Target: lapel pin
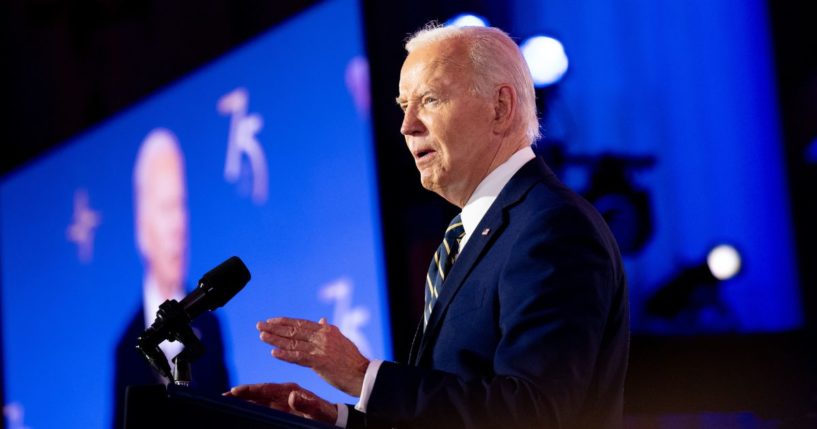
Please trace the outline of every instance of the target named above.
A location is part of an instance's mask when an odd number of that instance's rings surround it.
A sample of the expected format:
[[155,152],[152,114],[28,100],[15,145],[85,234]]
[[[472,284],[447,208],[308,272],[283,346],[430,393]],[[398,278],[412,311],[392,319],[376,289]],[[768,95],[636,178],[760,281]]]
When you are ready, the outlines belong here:
[[490,232],[490,228],[486,228],[482,231],[481,235],[483,236],[487,236]]

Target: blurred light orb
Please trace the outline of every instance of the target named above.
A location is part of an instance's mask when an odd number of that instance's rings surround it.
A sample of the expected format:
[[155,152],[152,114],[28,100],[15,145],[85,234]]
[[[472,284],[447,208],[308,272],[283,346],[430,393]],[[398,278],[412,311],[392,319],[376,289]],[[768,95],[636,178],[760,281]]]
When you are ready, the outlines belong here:
[[535,86],[540,87],[551,85],[559,81],[567,71],[569,62],[563,46],[558,40],[551,37],[543,36],[535,36],[526,40],[521,46],[521,50],[530,70]]
[[487,27],[488,23],[486,19],[477,15],[464,13],[456,16],[448,20],[445,24],[445,26],[468,27]]
[[720,280],[727,280],[733,277],[740,271],[741,265],[741,257],[739,253],[733,246],[723,244],[715,247],[709,252],[707,259],[707,264],[713,276]]

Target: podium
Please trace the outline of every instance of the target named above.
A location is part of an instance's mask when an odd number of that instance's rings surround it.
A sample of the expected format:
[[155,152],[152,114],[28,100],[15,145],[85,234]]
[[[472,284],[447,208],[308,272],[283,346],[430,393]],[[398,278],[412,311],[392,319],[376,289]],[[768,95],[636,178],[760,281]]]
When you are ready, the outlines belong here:
[[190,388],[170,384],[170,385],[129,386],[126,391],[125,420],[124,429],[175,429],[193,427],[207,428],[268,429],[290,428],[295,429],[330,429],[334,426],[306,419],[286,413],[253,404],[240,399],[202,393]]

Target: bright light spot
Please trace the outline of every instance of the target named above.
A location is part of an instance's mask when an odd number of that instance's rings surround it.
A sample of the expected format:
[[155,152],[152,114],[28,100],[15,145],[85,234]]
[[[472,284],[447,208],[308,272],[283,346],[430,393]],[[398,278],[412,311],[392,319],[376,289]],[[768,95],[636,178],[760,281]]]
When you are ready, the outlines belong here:
[[741,265],[741,259],[740,255],[736,249],[729,245],[719,245],[711,250],[707,258],[707,264],[713,276],[720,280],[727,280],[733,277],[740,271]]
[[447,26],[466,27],[470,26],[473,27],[486,27],[488,24],[486,19],[482,17],[476,15],[470,14],[462,14],[454,17],[447,21],[445,25]]
[[535,86],[540,87],[550,85],[559,81],[568,69],[568,60],[562,44],[557,40],[553,38],[544,36],[535,36],[525,41],[521,46],[522,53],[530,69]]

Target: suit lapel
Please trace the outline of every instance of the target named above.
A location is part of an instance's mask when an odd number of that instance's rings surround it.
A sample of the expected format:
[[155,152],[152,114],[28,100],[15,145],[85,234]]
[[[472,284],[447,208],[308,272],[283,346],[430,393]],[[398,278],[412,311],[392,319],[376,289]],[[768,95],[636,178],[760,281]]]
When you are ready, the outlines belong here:
[[423,319],[421,318],[417,325],[412,341],[407,362],[411,365],[418,365],[417,359],[419,355],[419,348],[423,335]]
[[[438,326],[450,303],[477,262],[495,236],[499,233],[504,225],[503,214],[501,208],[494,205],[488,211],[452,267],[432,311],[428,324],[420,342],[418,354],[418,359],[422,357],[426,349],[436,336]],[[479,232],[487,228],[492,232],[484,236]]]
[[[531,187],[536,183],[553,174],[540,158],[535,158],[527,163],[511,178],[482,219],[453,265],[433,309],[426,330],[422,334],[417,353],[414,357],[418,365],[426,350],[436,337],[440,322],[445,314],[449,305],[478,261],[505,227],[507,223],[506,209],[520,201]],[[412,352],[415,347],[412,343]]]

